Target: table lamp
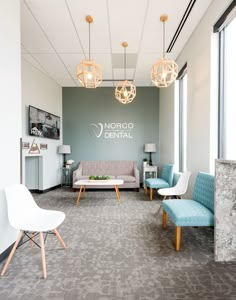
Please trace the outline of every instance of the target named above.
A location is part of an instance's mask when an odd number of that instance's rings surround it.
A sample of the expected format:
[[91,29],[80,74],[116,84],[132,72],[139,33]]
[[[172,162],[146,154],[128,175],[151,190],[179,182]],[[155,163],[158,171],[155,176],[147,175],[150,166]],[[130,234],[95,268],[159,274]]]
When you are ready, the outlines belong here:
[[66,164],[66,154],[71,154],[71,149],[70,145],[60,145],[58,148],[58,153],[63,154],[63,165],[65,168]]
[[152,159],[151,154],[155,152],[156,152],[156,144],[152,143],[147,143],[149,144],[145,144],[144,147],[144,152],[149,152],[149,165],[152,166]]

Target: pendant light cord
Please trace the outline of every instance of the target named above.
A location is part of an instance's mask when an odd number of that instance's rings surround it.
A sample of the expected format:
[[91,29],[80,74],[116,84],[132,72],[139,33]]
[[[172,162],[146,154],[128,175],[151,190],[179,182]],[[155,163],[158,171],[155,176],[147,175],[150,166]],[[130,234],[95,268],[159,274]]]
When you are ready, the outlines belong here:
[[89,61],[90,59],[90,22],[89,24]]
[[124,75],[126,81],[126,47],[124,47],[124,63],[125,71],[124,69],[125,73],[124,71],[125,77]]
[[165,20],[163,23],[163,58],[165,58]]

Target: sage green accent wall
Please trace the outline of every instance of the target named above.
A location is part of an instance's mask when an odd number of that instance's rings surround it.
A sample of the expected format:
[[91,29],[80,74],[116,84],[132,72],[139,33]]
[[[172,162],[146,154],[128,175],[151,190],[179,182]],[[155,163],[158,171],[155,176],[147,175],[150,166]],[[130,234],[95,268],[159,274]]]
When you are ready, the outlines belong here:
[[[81,160],[136,160],[140,169],[141,167],[143,158],[148,158],[148,153],[144,153],[144,143],[156,143],[159,150],[159,100],[158,89],[153,87],[144,87],[137,88],[137,95],[133,102],[125,105],[118,102],[115,98],[114,93],[115,89],[106,87],[94,89],[76,88],[65,87],[63,90],[63,143],[71,145],[72,150],[72,154],[67,156],[67,159],[71,158],[76,161],[76,167]],[[153,164],[157,164],[160,160],[158,151],[152,155]]]

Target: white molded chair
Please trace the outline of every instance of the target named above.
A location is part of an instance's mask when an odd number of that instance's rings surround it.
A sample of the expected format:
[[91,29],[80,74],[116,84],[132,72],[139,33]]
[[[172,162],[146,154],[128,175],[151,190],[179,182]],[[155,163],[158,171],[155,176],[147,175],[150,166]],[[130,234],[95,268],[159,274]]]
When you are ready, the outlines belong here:
[[[16,184],[5,188],[6,198],[7,199],[8,215],[9,221],[12,227],[21,230],[17,240],[14,245],[8,258],[1,273],[1,277],[5,273],[17,247],[24,236],[28,237],[27,241],[31,241],[31,244],[35,244],[41,248],[42,263],[43,273],[43,277],[46,278],[47,276],[46,268],[45,253],[43,233],[51,233],[52,230],[56,236],[64,249],[66,246],[61,237],[56,229],[65,219],[65,213],[58,211],[41,209],[35,202],[30,192],[24,185],[20,184]],[[34,237],[39,234],[40,238],[40,246],[34,241]]]
[[[179,179],[177,183],[174,187],[168,188],[159,189],[158,192],[160,195],[164,196],[163,200],[165,200],[168,196],[169,198],[174,197],[179,198],[186,193],[191,172],[187,171],[185,171],[185,172],[181,174]],[[162,206],[161,204],[157,212],[157,214],[158,214]]]

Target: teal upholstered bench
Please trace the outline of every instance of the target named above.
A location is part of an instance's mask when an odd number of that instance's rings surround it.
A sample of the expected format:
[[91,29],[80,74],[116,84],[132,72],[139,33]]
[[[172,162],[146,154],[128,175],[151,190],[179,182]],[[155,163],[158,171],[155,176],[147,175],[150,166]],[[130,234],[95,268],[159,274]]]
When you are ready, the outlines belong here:
[[196,179],[194,187],[193,195],[193,199],[181,199],[179,200],[175,199],[165,200],[162,202],[163,214],[163,220],[162,225],[164,230],[166,228],[167,220],[167,215],[176,226],[176,251],[180,251],[181,235],[181,227],[190,226],[214,226],[214,176],[203,172],[199,172]]
[[150,200],[152,200],[153,194],[153,189],[157,189],[166,188],[172,187],[173,183],[173,173],[174,175],[173,168],[174,168],[173,164],[164,164],[162,169],[161,176],[160,178],[149,178],[145,180],[145,184],[146,188],[145,189],[145,194],[147,194],[147,188],[151,189],[150,190]]

